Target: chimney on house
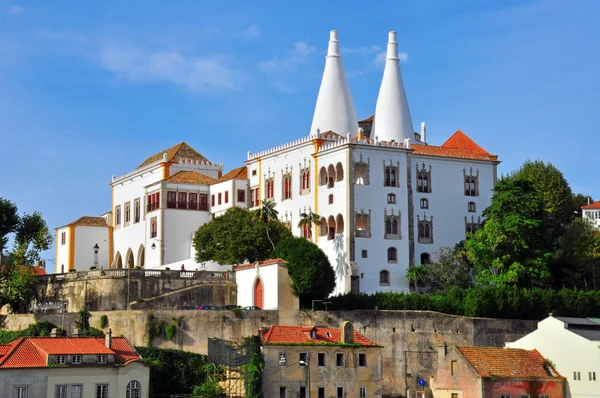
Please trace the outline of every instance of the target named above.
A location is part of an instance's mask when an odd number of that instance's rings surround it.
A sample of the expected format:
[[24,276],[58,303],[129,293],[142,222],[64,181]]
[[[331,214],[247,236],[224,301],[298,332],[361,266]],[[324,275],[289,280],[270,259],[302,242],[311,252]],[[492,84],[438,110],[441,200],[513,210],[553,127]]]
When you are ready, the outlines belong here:
[[363,140],[364,138],[364,130],[363,128],[359,128],[357,134],[357,139],[359,140]]
[[421,124],[421,142],[426,143],[426,124],[427,123],[423,122]]
[[107,334],[106,332],[105,339],[105,346],[110,349],[112,344],[112,331],[109,327],[109,330]]
[[83,337],[83,334],[81,329],[77,328],[76,327],[73,331],[71,336],[74,337]]
[[51,330],[50,337],[60,337],[62,336],[62,332],[61,329],[57,328],[52,328]]
[[346,321],[342,323],[341,332],[341,343],[348,344],[354,344],[354,329],[352,323]]

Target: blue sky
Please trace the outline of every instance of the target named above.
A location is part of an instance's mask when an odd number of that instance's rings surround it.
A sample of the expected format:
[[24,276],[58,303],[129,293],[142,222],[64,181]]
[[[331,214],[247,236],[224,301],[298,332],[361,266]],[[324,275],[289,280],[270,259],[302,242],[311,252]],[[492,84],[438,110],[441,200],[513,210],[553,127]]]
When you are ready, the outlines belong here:
[[[359,119],[372,115],[383,71],[379,56],[385,49],[388,31],[396,29],[403,56],[403,76],[416,129],[421,121],[427,122],[429,144],[439,145],[459,128],[502,161],[500,172],[507,173],[529,158],[550,161],[563,171],[574,191],[600,198],[600,180],[594,177],[600,139],[598,133],[600,101],[599,0],[528,0],[382,1],[373,2],[343,1],[126,1],[0,1],[0,157],[4,166],[0,195],[14,201],[22,212],[41,211],[52,230],[83,215],[99,215],[111,208],[110,178],[130,171],[150,155],[184,140],[212,161],[224,162],[226,171],[242,165],[248,151],[259,151],[309,134],[330,29],[338,29],[349,82]],[[53,260],[53,250],[43,256]]]

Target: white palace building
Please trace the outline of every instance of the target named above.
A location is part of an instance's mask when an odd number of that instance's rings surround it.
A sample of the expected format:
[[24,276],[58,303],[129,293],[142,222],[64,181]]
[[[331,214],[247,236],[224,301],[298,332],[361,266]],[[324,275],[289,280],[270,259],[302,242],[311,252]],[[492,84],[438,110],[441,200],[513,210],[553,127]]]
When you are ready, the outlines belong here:
[[[497,176],[498,158],[480,147],[463,132],[457,131],[440,146],[428,145],[425,124],[415,133],[402,78],[395,31],[389,33],[385,69],[373,117],[358,122],[343,65],[337,33],[332,30],[321,84],[309,135],[257,153],[248,153],[245,166],[223,174],[223,164],[211,162],[184,142],[146,159],[136,170],[112,179],[112,210],[99,217],[83,217],[57,230],[56,272],[61,273],[73,268],[84,270],[92,266],[118,268],[135,267],[180,269],[182,263],[187,270],[224,268],[216,264],[197,264],[194,260],[193,235],[199,226],[233,206],[255,209],[264,200],[275,200],[281,221],[287,224],[294,234],[313,240],[328,256],[338,278],[334,294],[346,292],[409,291],[406,273],[408,266],[432,261],[439,247],[454,245],[480,225],[482,212],[489,204]],[[307,231],[297,227],[301,213],[311,211],[321,216],[322,224]]]

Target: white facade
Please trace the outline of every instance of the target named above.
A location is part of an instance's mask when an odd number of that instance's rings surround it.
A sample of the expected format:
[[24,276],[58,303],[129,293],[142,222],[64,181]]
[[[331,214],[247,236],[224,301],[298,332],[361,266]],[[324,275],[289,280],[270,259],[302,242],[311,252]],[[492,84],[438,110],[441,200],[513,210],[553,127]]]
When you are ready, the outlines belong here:
[[[236,169],[222,177],[223,165],[212,163],[184,143],[149,158],[137,169],[112,181],[113,200],[110,226],[114,226],[114,247],[108,255],[111,267],[177,268],[182,264],[188,269],[223,269],[215,263],[199,264],[194,262],[193,233],[203,224],[234,206],[257,208],[265,199],[276,202],[280,221],[286,223],[294,235],[311,239],[327,254],[336,274],[335,294],[347,292],[409,291],[406,268],[434,259],[439,247],[455,245],[480,225],[482,211],[489,205],[496,179],[498,160],[459,130],[440,147],[426,144],[424,124],[419,135],[414,132],[400,68],[395,31],[389,34],[387,60],[374,118],[358,122],[340,54],[337,32],[331,31],[324,71],[309,136],[257,153],[248,152],[245,169]],[[298,227],[301,213],[317,213],[323,225],[306,230]],[[192,211],[179,205],[192,197],[205,197],[205,205]],[[139,220],[133,213],[140,206]]]
[[512,343],[505,343],[508,348],[537,349],[542,356],[553,363],[556,370],[568,380],[567,397],[573,398],[600,397],[600,324],[584,318],[556,318],[551,316],[539,322],[537,330]]
[[582,217],[590,222],[596,228],[600,228],[600,202],[595,202],[587,205],[582,206]]
[[112,233],[111,228],[107,226],[104,218],[100,217],[83,217],[70,224],[56,230],[56,273],[64,273],[70,270],[86,270],[94,266],[99,267],[108,265],[110,261],[110,247],[112,243]]

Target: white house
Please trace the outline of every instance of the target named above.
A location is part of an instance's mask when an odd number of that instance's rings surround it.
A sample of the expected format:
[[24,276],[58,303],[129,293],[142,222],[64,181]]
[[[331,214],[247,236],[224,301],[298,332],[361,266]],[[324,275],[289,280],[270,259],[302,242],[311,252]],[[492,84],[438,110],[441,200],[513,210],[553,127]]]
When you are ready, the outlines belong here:
[[586,318],[555,317],[551,316],[539,322],[536,330],[514,342],[506,343],[506,347],[527,349],[529,350],[536,349],[547,359],[555,365],[556,370],[568,379],[567,397],[577,398],[592,397],[600,397],[600,324]]
[[[324,72],[310,129],[296,140],[255,153],[249,152],[244,167],[235,169],[223,176],[223,164],[211,162],[184,142],[150,157],[135,170],[112,180],[113,201],[108,225],[114,228],[112,245],[101,247],[107,260],[99,265],[106,267],[178,268],[182,264],[188,269],[218,269],[218,264],[195,264],[192,237],[199,226],[233,206],[256,208],[265,200],[275,200],[280,218],[296,236],[303,236],[315,242],[328,256],[336,274],[335,294],[344,292],[409,291],[406,271],[409,266],[432,261],[441,246],[452,246],[481,224],[483,210],[489,205],[497,176],[498,156],[488,153],[459,129],[440,146],[429,145],[424,122],[418,134],[414,130],[401,73],[395,32],[389,32],[386,64],[374,116],[358,122],[342,60],[337,31],[331,31]],[[299,228],[300,214],[317,213],[322,221],[319,227]],[[57,253],[57,272],[64,271],[60,266],[71,249],[68,245]],[[95,243],[79,240],[87,251]]]
[[597,202],[589,203],[581,207],[582,213],[582,217],[592,223],[596,228],[600,228],[600,201],[595,201]]
[[75,268],[75,264],[77,264],[85,269],[102,264],[108,264],[110,260],[109,256],[113,243],[112,227],[110,223],[112,221],[109,215],[98,217],[90,217],[84,216],[62,227],[56,229],[56,266],[57,272],[63,273]]

